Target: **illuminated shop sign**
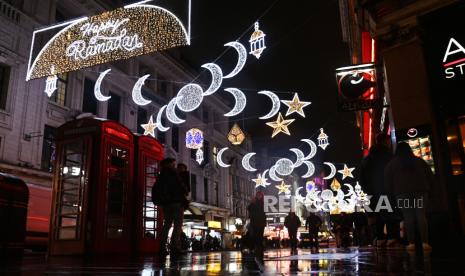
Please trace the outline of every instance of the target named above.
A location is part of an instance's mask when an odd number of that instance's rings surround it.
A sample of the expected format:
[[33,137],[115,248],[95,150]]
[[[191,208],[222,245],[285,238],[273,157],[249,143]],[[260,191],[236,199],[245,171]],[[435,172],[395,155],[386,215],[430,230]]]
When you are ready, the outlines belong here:
[[348,111],[365,110],[382,106],[382,99],[380,99],[378,95],[376,71],[374,64],[361,64],[359,65],[349,66],[336,69],[336,78],[338,89],[338,109],[344,111]]
[[208,227],[210,228],[221,229],[221,222],[219,221],[208,221]]
[[[189,45],[190,41],[189,34],[179,18],[166,9],[154,5],[146,4],[147,0],[90,17],[84,17],[53,26],[36,30],[33,34],[27,74],[27,80],[68,72],[96,65],[141,55],[178,46]],[[62,27],[38,52],[34,59],[33,56],[36,34]],[[189,15],[190,13],[190,0],[189,1]]]
[[443,59],[443,64],[445,76],[448,79],[453,78],[457,76],[463,76],[465,68],[464,69],[465,63],[465,49],[455,38],[450,38]]

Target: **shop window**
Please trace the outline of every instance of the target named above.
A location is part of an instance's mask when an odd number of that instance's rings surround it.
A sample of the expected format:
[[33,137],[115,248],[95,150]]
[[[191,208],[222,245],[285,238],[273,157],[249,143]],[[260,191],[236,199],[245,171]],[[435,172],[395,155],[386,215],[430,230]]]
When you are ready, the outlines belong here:
[[55,142],[56,132],[56,128],[46,125],[45,124],[44,131],[42,148],[41,169],[48,172],[53,172],[53,167],[56,154],[55,153],[56,147]]
[[3,64],[0,64],[0,110],[5,110],[6,108],[7,101],[10,75],[10,67]]
[[173,126],[172,129],[172,138],[171,145],[173,149],[177,152],[179,151],[179,128],[177,126]]
[[87,113],[93,113],[91,114],[97,115],[97,101],[94,95],[94,88],[95,82],[91,80],[86,78],[84,82],[83,102],[82,107],[82,112]]
[[110,92],[110,94],[109,94],[111,97],[108,102],[107,113],[107,119],[108,119],[120,122],[121,102],[121,97],[118,95]]
[[58,79],[57,80],[57,90],[53,93],[49,99],[49,100],[54,102],[60,105],[65,106],[66,104],[66,96],[68,80],[68,76],[67,72],[62,74],[57,74]]
[[141,125],[144,124],[146,124],[148,120],[147,119],[147,110],[143,109],[145,108],[138,107],[137,114],[137,133],[143,134],[144,132],[144,130]]
[[191,193],[191,197],[193,201],[196,201],[197,197],[197,179],[195,174],[191,174],[190,177]]
[[451,163],[452,173],[454,175],[463,175],[463,162],[462,158],[463,154],[463,136],[462,136],[464,128],[465,118],[461,119],[461,121],[459,117],[459,121],[451,120],[447,122],[447,138]]

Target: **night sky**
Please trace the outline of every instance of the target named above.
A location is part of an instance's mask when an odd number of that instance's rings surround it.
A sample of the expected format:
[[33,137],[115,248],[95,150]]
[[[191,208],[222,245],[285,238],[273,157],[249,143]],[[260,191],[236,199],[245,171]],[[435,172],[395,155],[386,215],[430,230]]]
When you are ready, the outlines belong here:
[[[267,47],[259,60],[249,54],[245,68],[235,77],[224,81],[223,87],[236,87],[242,89],[247,95],[248,103],[244,113],[234,118],[252,138],[256,149],[260,147],[267,147],[271,156],[294,157],[287,149],[301,146],[305,153],[309,150],[299,139],[312,137],[315,142],[320,127],[324,127],[325,131],[330,137],[330,145],[321,158],[325,160],[356,165],[360,159],[360,141],[358,128],[354,126],[355,117],[353,113],[338,113],[336,104],[337,90],[335,81],[334,68],[349,65],[349,53],[347,45],[342,42],[338,5],[337,0],[302,1],[294,0],[262,1],[256,0],[252,1],[238,0],[232,1],[194,0],[192,4],[192,35],[191,46],[182,48],[182,56],[195,68],[199,68],[202,64],[216,60],[227,48],[224,44],[237,39],[245,32],[239,41],[249,49],[248,41],[253,29],[254,22],[260,17],[260,29],[265,32]],[[289,116],[297,120],[289,126],[292,137],[281,133],[271,140],[272,129],[264,124],[270,120],[259,120],[258,117],[265,115],[271,109],[271,101],[265,96],[255,94],[261,90],[270,90],[277,93],[281,99],[291,100],[294,92],[298,92],[301,100],[313,102],[305,108],[306,119],[295,113]],[[232,47],[216,62],[226,75],[235,65],[238,56]],[[209,82],[209,71],[202,73]],[[282,104],[281,112],[286,113],[287,107]],[[220,92],[227,98],[232,97],[226,92]]]

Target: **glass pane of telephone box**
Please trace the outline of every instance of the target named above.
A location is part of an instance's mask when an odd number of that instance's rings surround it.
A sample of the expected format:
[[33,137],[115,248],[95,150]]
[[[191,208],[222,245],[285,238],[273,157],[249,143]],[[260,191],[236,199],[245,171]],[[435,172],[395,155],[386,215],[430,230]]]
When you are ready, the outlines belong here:
[[62,152],[62,156],[59,168],[59,193],[57,203],[57,217],[55,226],[57,230],[57,238],[61,240],[76,240],[80,238],[80,232],[82,213],[83,195],[85,183],[85,165],[87,144],[83,141],[77,141],[63,145]]
[[143,219],[144,237],[149,238],[156,239],[157,237],[158,211],[157,206],[154,206],[152,199],[152,188],[155,182],[158,171],[158,161],[149,158],[148,157],[146,161],[145,174],[145,192],[143,210]]
[[106,203],[106,228],[107,238],[113,239],[120,238],[124,235],[124,231],[125,227],[124,222],[124,216],[126,207],[126,203],[128,163],[128,154],[127,149],[114,145],[109,145],[110,148],[107,160],[108,177],[106,195],[107,200]]

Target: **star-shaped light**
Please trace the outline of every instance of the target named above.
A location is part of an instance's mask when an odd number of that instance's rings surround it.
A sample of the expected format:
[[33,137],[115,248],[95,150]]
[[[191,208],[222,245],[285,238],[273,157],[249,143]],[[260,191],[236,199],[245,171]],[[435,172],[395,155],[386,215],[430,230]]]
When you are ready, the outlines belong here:
[[356,168],[350,168],[346,166],[348,165],[344,164],[344,169],[337,171],[342,174],[342,178],[343,180],[347,177],[354,178],[353,174],[352,176],[352,171]]
[[156,128],[156,124],[153,122],[153,118],[151,115],[148,123],[144,124],[141,124],[141,126],[144,130],[144,135],[148,135],[149,134],[153,137],[155,138],[155,134],[154,132]]
[[291,135],[289,131],[288,127],[295,119],[284,120],[282,114],[280,113],[279,112],[277,120],[272,122],[267,122],[266,124],[274,129],[272,134],[272,138],[273,138],[278,134],[281,132],[282,132],[288,135]]
[[290,193],[290,189],[289,189],[291,185],[286,185],[283,180],[280,185],[278,185],[274,186],[279,190],[278,193],[279,194],[283,193],[288,194]]
[[296,112],[303,117],[305,117],[305,112],[304,114],[303,108],[311,104],[311,102],[300,101],[299,97],[297,93],[295,93],[292,100],[290,101],[285,100],[281,100],[281,102],[288,106],[288,111],[287,109],[286,116]]
[[271,184],[269,183],[267,178],[265,177],[260,173],[257,176],[257,178],[251,180],[254,182],[255,182],[256,188],[260,186],[265,187]]

